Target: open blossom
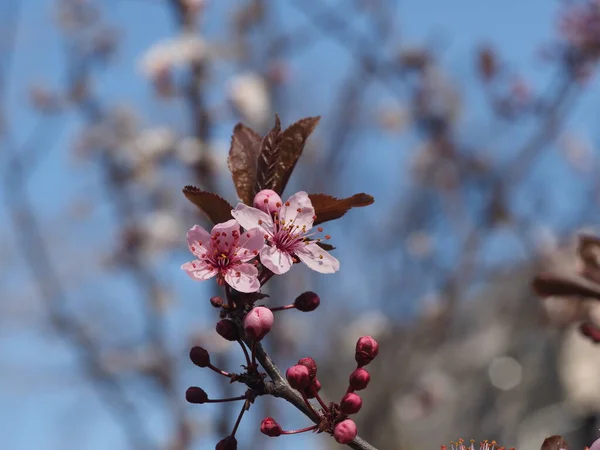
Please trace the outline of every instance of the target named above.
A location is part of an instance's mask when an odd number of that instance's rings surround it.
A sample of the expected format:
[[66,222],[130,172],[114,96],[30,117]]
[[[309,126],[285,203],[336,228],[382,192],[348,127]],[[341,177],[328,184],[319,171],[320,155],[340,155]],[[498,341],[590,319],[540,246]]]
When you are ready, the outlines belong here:
[[232,212],[233,217],[246,229],[260,228],[268,244],[260,251],[260,259],[263,265],[276,274],[282,274],[289,271],[294,261],[294,257],[298,258],[310,268],[321,273],[333,273],[339,270],[339,261],[317,245],[317,241],[307,240],[314,233],[309,233],[315,219],[315,211],[306,192],[301,191],[291,196],[277,211],[273,211],[269,214],[258,209],[240,203]]
[[187,238],[189,249],[198,259],[184,264],[180,267],[191,277],[196,280],[204,281],[216,276],[219,284],[223,285],[225,282],[235,289],[241,292],[254,292],[259,290],[260,284],[257,277],[258,271],[254,265],[246,263],[259,254],[264,245],[264,240],[262,231],[256,228],[240,233],[240,226],[234,218],[226,222],[215,225],[210,234],[197,224],[188,231]]

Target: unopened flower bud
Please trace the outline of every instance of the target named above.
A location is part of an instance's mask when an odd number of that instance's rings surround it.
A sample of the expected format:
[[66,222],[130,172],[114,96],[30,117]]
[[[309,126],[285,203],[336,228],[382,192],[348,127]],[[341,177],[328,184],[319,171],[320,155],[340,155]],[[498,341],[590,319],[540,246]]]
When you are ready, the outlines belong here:
[[282,205],[282,201],[280,196],[274,191],[269,189],[265,189],[256,194],[253,202],[253,206],[258,209],[268,214],[272,214],[274,212],[278,212]]
[[269,308],[259,306],[254,308],[248,313],[244,319],[244,329],[247,336],[252,340],[259,341],[265,337],[271,329],[274,319],[273,314]]
[[205,391],[198,387],[192,386],[186,390],[186,400],[190,403],[198,404],[202,404],[208,401],[208,397]]
[[216,323],[216,330],[218,334],[224,338],[229,341],[235,341],[239,339],[239,334],[237,328],[234,323],[230,320],[226,319],[223,319]]
[[361,409],[362,405],[362,401],[361,397],[357,394],[353,393],[347,393],[342,399],[340,403],[340,407],[341,411],[345,414],[355,414]]
[[308,312],[315,310],[320,304],[320,300],[319,296],[315,293],[310,291],[307,291],[298,296],[294,301],[294,305],[299,311]]
[[207,367],[210,363],[210,357],[208,351],[203,348],[198,346],[194,346],[190,351],[189,355],[192,362],[196,365],[200,367]]
[[369,364],[378,354],[378,344],[375,339],[370,336],[364,336],[359,338],[356,345],[355,355],[355,359],[359,367]]
[[300,391],[308,387],[311,381],[308,368],[302,365],[295,365],[286,370],[286,377],[291,387],[295,389]]
[[215,450],[237,450],[237,441],[234,436],[227,436],[227,437],[218,442],[215,448]]
[[341,444],[348,444],[353,441],[357,434],[357,429],[356,425],[354,421],[350,419],[346,419],[337,424],[334,428],[334,432],[333,434],[336,441]]
[[363,368],[357,368],[350,374],[349,379],[349,385],[352,390],[357,391],[365,389],[368,385],[370,381],[370,375],[368,371]]
[[305,389],[305,391],[307,398],[311,399],[316,397],[318,393],[321,389],[321,383],[317,380],[319,379],[313,378],[310,382],[309,386]]
[[260,427],[260,431],[264,434],[270,437],[279,437],[282,433],[282,429],[280,425],[271,417],[266,417],[261,423]]
[[224,302],[222,298],[218,296],[214,296],[210,298],[210,302],[213,307],[218,308],[222,307],[222,306]]
[[305,366],[309,371],[310,378],[313,379],[316,377],[317,373],[317,367],[316,363],[313,359],[309,357],[305,357],[300,359],[297,364]]

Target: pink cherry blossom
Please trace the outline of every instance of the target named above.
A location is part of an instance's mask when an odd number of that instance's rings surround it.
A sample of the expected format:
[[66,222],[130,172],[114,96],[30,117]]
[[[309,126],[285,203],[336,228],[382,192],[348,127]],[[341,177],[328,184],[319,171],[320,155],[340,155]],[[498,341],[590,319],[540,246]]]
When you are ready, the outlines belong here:
[[333,273],[339,270],[339,261],[317,245],[317,241],[307,240],[313,233],[309,233],[315,218],[315,211],[306,192],[301,191],[291,196],[281,207],[278,211],[274,211],[272,216],[258,209],[239,203],[231,215],[245,228],[250,229],[258,227],[264,232],[264,236],[268,243],[260,252],[260,259],[263,265],[274,273],[279,275],[289,271],[296,257],[303,262],[310,268],[321,273]]
[[259,254],[264,245],[263,232],[257,228],[241,233],[239,224],[234,218],[226,222],[215,225],[210,234],[197,224],[188,231],[187,238],[189,249],[198,259],[184,264],[180,267],[194,280],[205,281],[217,275],[217,282],[222,285],[226,283],[238,291],[243,292],[254,292],[259,290],[258,271],[255,266],[247,262]]

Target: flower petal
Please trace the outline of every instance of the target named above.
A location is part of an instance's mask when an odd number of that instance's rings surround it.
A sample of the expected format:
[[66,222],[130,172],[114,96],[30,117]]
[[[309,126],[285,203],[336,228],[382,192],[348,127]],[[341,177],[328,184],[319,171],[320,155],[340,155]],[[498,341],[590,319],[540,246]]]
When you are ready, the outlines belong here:
[[225,233],[225,237],[228,237],[232,235],[234,231],[239,232],[239,223],[234,218],[225,222],[216,224],[211,231],[211,235],[215,235],[218,232],[222,234]]
[[187,233],[187,240],[188,246],[191,252],[196,256],[200,257],[210,248],[211,244],[211,236],[208,232],[198,225],[194,225]]
[[260,228],[255,228],[241,234],[238,244],[238,249],[236,250],[238,257],[241,261],[245,262],[257,256],[265,245],[264,233]]
[[313,227],[313,219],[315,212],[311,201],[306,192],[300,191],[290,197],[280,210],[280,219],[284,221],[285,225],[288,226],[293,223],[294,227],[307,230]]
[[301,261],[305,263],[310,268],[320,273],[333,273],[339,270],[339,261],[334,257],[313,242],[309,244],[303,244],[296,249],[295,253]]
[[265,231],[267,234],[272,235],[274,225],[271,216],[255,208],[239,203],[231,213],[234,218],[238,221],[241,226],[247,230],[250,230],[258,227]]
[[203,261],[196,260],[194,261],[188,262],[182,265],[181,268],[183,270],[194,280],[203,281],[207,280],[211,278],[217,274],[217,270]]
[[260,257],[262,264],[274,273],[280,275],[289,271],[293,263],[293,260],[290,254],[282,251],[274,246],[265,246],[260,253]]
[[255,292],[260,289],[260,283],[258,279],[258,271],[256,267],[251,264],[241,264],[231,267],[225,274],[225,281],[237,291],[246,293]]

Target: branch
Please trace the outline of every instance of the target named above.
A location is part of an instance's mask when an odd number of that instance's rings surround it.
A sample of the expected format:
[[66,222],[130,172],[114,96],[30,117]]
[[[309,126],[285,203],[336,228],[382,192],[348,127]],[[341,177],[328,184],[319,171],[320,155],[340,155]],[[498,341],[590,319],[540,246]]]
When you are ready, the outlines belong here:
[[[255,346],[256,355],[257,359],[270,377],[272,382],[266,384],[265,393],[276,397],[283,398],[299,410],[317,425],[321,421],[306,405],[298,392],[291,388],[284,376],[260,343],[256,341]],[[347,445],[351,448],[357,450],[378,450],[373,446],[363,439],[357,436],[353,442]]]

